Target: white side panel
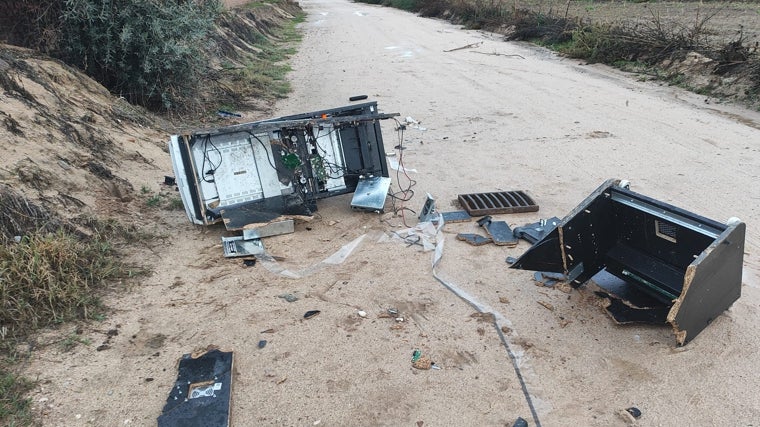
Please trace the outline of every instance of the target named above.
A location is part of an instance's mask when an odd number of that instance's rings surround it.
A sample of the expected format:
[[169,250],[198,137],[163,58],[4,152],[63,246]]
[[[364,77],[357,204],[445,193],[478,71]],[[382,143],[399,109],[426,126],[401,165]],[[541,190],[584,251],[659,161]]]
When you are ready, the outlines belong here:
[[253,148],[254,158],[261,187],[265,198],[280,196],[282,193],[282,185],[279,180],[278,174],[276,169],[269,135],[265,133],[261,134],[257,134],[255,139],[252,135],[249,139],[250,143]]
[[192,171],[186,171],[182,161],[180,150],[180,146],[183,142],[180,135],[172,135],[169,144],[169,149],[175,178],[186,215],[191,222],[202,225],[203,221],[196,219],[194,213],[196,208],[193,203],[188,182],[189,179],[193,179]]
[[253,148],[247,138],[223,143],[217,143],[214,150],[208,150],[206,154],[209,159],[216,155],[219,159],[213,177],[220,199],[220,206],[227,206],[262,199],[264,194],[258,172]]

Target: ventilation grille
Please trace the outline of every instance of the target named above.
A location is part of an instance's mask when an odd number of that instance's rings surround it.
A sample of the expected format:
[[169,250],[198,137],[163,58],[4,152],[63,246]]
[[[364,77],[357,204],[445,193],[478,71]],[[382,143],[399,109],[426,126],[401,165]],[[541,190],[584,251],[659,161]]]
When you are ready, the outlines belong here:
[[505,213],[512,213],[531,212],[538,211],[539,207],[532,198],[522,191],[507,191],[503,192],[477,193],[459,195],[458,199],[463,208],[472,216],[478,216]]
[[677,242],[677,235],[676,237],[677,228],[675,225],[659,220],[655,220],[655,234],[659,237],[665,240],[675,243]]

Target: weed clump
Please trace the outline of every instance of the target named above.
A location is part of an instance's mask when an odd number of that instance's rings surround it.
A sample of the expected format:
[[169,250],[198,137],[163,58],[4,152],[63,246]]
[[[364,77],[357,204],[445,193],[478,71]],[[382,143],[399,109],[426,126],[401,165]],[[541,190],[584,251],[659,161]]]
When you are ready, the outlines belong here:
[[7,187],[0,186],[0,204],[4,207],[0,212],[0,308],[0,332],[4,341],[9,338],[20,338],[39,328],[75,319],[88,319],[96,315],[101,306],[98,298],[99,292],[109,279],[123,277],[128,274],[126,266],[120,261],[112,244],[96,228],[91,236],[80,231],[72,224],[61,220]]
[[33,382],[0,368],[0,424],[8,426],[15,426],[32,425],[31,399],[23,397],[33,388]]
[[114,256],[114,251],[111,245],[97,238],[81,239],[61,230],[55,233],[34,233],[23,236],[19,241],[6,242],[0,246],[0,299],[3,309],[0,313],[0,324],[13,336],[20,336],[38,328],[74,319],[87,319],[92,317],[100,307],[96,290],[104,285],[105,280],[123,275],[123,268]]

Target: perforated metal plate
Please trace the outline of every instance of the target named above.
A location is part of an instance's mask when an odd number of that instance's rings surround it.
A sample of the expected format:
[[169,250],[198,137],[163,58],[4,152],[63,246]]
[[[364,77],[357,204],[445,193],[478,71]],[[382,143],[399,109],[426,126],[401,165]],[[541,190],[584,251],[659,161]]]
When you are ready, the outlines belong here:
[[501,192],[477,193],[459,195],[458,199],[463,208],[472,216],[479,216],[506,213],[512,213],[531,212],[538,211],[539,207],[532,198],[522,191],[505,191]]

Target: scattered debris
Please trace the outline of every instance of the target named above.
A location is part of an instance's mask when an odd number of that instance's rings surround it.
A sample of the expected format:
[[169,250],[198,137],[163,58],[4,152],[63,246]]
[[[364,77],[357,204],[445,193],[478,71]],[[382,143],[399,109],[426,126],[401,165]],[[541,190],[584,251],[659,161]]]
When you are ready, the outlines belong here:
[[281,294],[277,296],[280,298],[281,298],[290,303],[294,302],[299,300],[299,298],[295,295],[291,293],[284,293],[286,294]]
[[225,427],[229,425],[233,356],[233,352],[223,352],[215,348],[211,347],[200,354],[184,354],[179,363],[177,379],[169,395],[161,414],[158,418],[158,427],[164,427],[182,426],[189,427]]
[[[111,339],[119,334],[118,328],[121,326],[117,324],[116,328],[110,329],[106,332],[106,338],[100,346],[96,347],[96,351],[102,351],[107,350],[111,348]],[[76,332],[79,333],[79,331]]]
[[547,234],[551,232],[562,220],[556,217],[553,217],[548,219],[541,219],[537,222],[525,225],[521,227],[517,227],[513,230],[515,237],[525,240],[532,244],[533,244],[542,239]]
[[172,176],[165,176],[164,179],[164,185],[171,186],[177,185],[176,184],[176,179]]
[[357,185],[351,203],[352,209],[365,211],[383,213],[385,201],[391,184],[391,178],[375,176],[376,177],[365,177],[361,176]]
[[634,407],[625,409],[621,409],[617,411],[617,415],[627,424],[633,426],[638,425],[637,421],[641,416],[641,411]]
[[478,225],[484,228],[492,240],[494,244],[501,246],[506,246],[513,247],[517,245],[518,239],[514,237],[513,231],[505,221],[493,221],[491,216],[485,216],[477,221]]
[[465,211],[439,212],[436,207],[434,198],[428,193],[424,204],[417,219],[421,222],[430,222],[437,224],[441,216],[445,224],[446,223],[467,222],[472,220],[472,217]]
[[591,279],[604,290],[605,298],[609,297],[608,313],[618,322],[671,323],[678,345],[685,345],[740,297],[746,225],[735,217],[723,224],[631,191],[627,181],[608,180],[593,192],[550,232],[525,252],[510,268],[561,273],[567,276],[570,283],[576,288]]
[[435,203],[435,199],[427,192],[425,201],[421,210],[418,216],[418,222],[431,222],[437,219],[438,215],[436,209]]
[[237,113],[230,112],[223,110],[217,110],[217,115],[223,118],[240,118],[244,117],[241,114]]
[[257,345],[257,346],[259,349],[263,349],[267,344],[267,340],[260,340]]
[[434,363],[427,355],[423,355],[420,350],[416,349],[413,353],[411,361],[414,368],[422,370],[427,370],[431,369],[434,365]]
[[534,272],[534,279],[537,285],[541,285],[547,287],[552,287],[561,282],[565,282],[567,279],[565,275],[561,273],[545,272]]
[[448,212],[442,212],[441,215],[443,219],[444,223],[449,223],[468,222],[472,220],[472,217],[465,211],[452,211]]
[[258,239],[245,240],[243,236],[235,236],[231,237],[221,237],[225,257],[238,257],[255,255],[259,255],[265,253],[265,249],[262,241]]
[[503,296],[499,297],[499,302],[503,304],[509,304],[510,302],[510,300],[506,297]]
[[512,427],[528,427],[528,422],[524,419],[522,417],[518,417],[514,423]]
[[243,261],[243,265],[246,267],[252,267],[256,265],[256,258],[252,258],[248,259],[244,259]]
[[507,256],[505,262],[511,265],[514,264],[517,260],[518,259],[512,256],[508,256],[508,258]]
[[469,317],[476,319],[479,323],[481,322],[490,323],[494,323],[495,319],[495,315],[493,313],[489,312],[478,312],[480,311],[473,313]]
[[632,416],[637,419],[641,417],[642,413],[638,408],[634,407],[630,407],[625,410]]
[[357,313],[358,316],[362,318],[366,318],[367,317],[367,313],[365,311],[361,310],[360,309]]
[[442,51],[444,52],[450,52],[467,49],[476,48],[482,45],[483,41],[479,42],[473,43],[470,44],[455,48],[447,50]]
[[538,211],[539,207],[532,198],[523,191],[503,191],[499,192],[465,194],[458,195],[458,200],[461,206],[472,216],[478,216],[500,214],[521,213]]
[[305,318],[303,319],[308,319],[312,318],[321,313],[321,311],[319,310],[310,310],[305,313],[303,317]]
[[551,311],[554,311],[554,307],[551,303],[543,301],[537,301],[540,305]]
[[474,51],[471,53],[476,53],[486,55],[496,56],[513,57],[517,57],[521,59],[525,59],[526,58],[521,55],[517,54],[506,54],[494,52],[484,52]]
[[[424,127],[420,126],[421,124],[422,123],[416,120],[411,117],[407,116],[405,119],[404,125],[407,127],[413,128],[419,130],[424,131],[428,130]],[[402,149],[404,148],[399,148]]]
[[460,233],[456,235],[457,240],[464,241],[475,246],[481,246],[493,242],[493,238],[471,233]]
[[369,97],[366,95],[355,95],[357,96],[353,96],[349,97],[349,101],[352,102],[356,101],[363,100],[367,99]]

